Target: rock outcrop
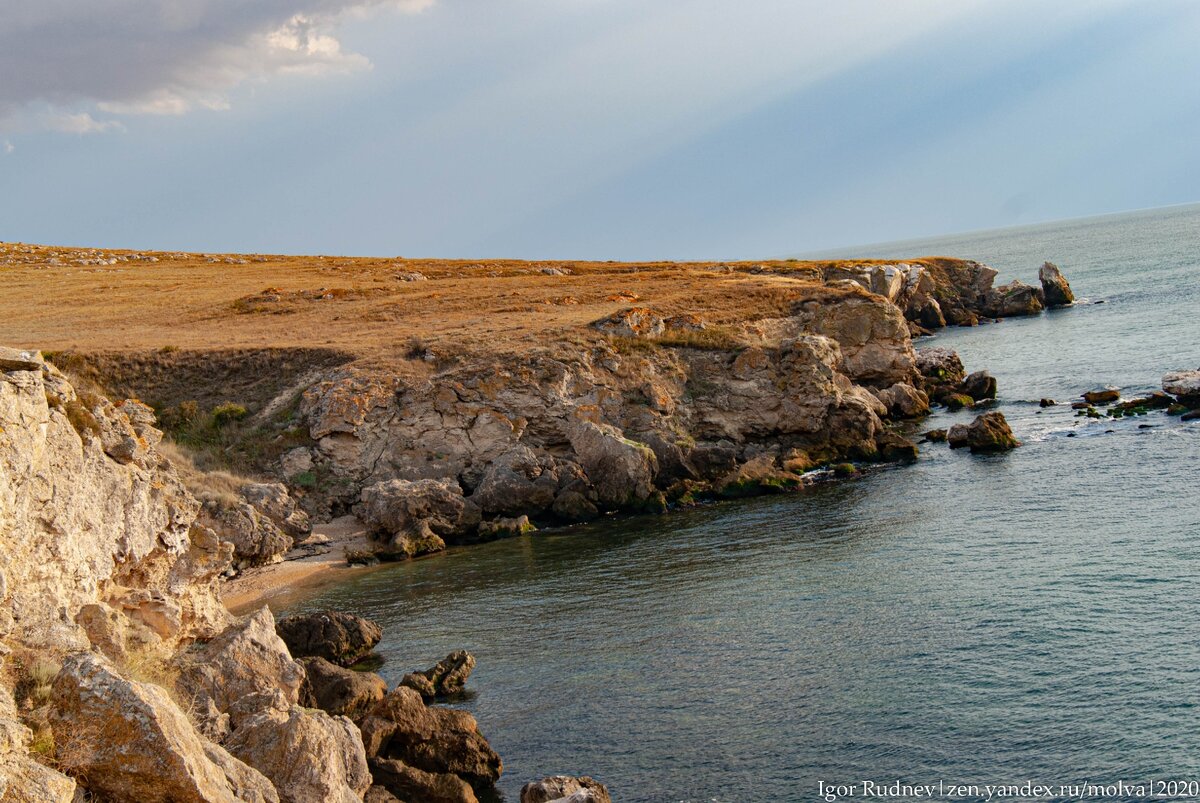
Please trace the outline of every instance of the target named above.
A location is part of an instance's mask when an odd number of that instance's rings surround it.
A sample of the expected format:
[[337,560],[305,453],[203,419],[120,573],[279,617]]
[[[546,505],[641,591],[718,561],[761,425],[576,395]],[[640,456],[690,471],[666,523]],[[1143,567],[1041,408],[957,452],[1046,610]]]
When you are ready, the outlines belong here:
[[520,803],[612,803],[612,799],[605,785],[590,777],[552,776],[525,784],[520,791]]
[[1047,307],[1054,307],[1067,306],[1074,303],[1074,295],[1067,280],[1063,275],[1058,266],[1050,262],[1045,262],[1039,270],[1039,279],[1042,289],[1044,301]]
[[239,724],[224,743],[229,752],[258,769],[279,789],[282,803],[358,803],[372,783],[361,736],[350,719],[292,705],[287,707],[273,706],[265,708]]
[[947,434],[947,441],[951,448],[968,447],[972,453],[992,453],[1006,451],[1021,445],[1014,435],[1002,413],[994,410],[978,416],[969,424],[955,424]]
[[1008,284],[996,287],[987,295],[982,311],[990,317],[997,318],[1027,316],[1036,314],[1044,309],[1044,302],[1041,289],[1024,283],[1017,279]]
[[116,405],[94,394],[80,393],[52,366],[42,361],[36,370],[0,371],[0,638],[13,637],[28,645],[84,650],[92,643],[76,618],[85,607],[96,605],[116,649],[129,642],[167,648],[192,638],[212,636],[225,625],[228,616],[218,599],[218,580],[229,564],[232,549],[193,523],[199,506],[155,448],[162,435],[149,424],[144,406],[132,402]]
[[300,704],[310,708],[317,708],[331,714],[345,716],[355,721],[366,715],[387,694],[387,684],[377,674],[351,670],[332,663],[321,657],[300,658],[306,673],[306,681],[301,690]]
[[475,657],[462,649],[448,655],[428,670],[406,674],[401,681],[401,685],[414,689],[428,702],[436,698],[459,694],[464,690],[466,682],[476,663]]
[[1164,392],[1177,398],[1180,403],[1193,408],[1200,407],[1200,369],[1192,371],[1180,371],[1167,373],[1162,378],[1161,384]]
[[382,629],[372,621],[355,615],[337,611],[324,611],[310,614],[299,614],[283,618],[275,626],[275,630],[286,645],[292,656],[299,657],[317,656],[340,666],[350,666],[365,657],[379,642],[382,637]]
[[103,658],[83,651],[68,657],[55,683],[51,711],[57,760],[70,772],[84,779],[88,790],[112,799],[164,803],[232,803],[236,801],[275,803],[281,799],[267,778],[199,734],[181,709],[160,686],[125,679]]
[[462,538],[474,533],[481,519],[478,505],[464,497],[461,486],[451,478],[415,480],[392,480],[365,487],[362,493],[362,518],[374,536],[384,543],[384,553],[393,558],[408,558],[443,550],[446,545],[445,538]]
[[[427,707],[416,690],[401,685],[388,694],[361,723],[361,730],[365,747],[378,782],[399,797],[411,799],[434,799],[447,787],[462,789],[450,779],[458,778],[476,790],[490,789],[500,777],[502,766],[500,758],[479,732],[475,719],[464,711]],[[425,784],[420,794],[416,793],[410,785],[419,782]],[[421,773],[400,773],[399,764]],[[403,784],[391,782],[392,776],[405,778]]]

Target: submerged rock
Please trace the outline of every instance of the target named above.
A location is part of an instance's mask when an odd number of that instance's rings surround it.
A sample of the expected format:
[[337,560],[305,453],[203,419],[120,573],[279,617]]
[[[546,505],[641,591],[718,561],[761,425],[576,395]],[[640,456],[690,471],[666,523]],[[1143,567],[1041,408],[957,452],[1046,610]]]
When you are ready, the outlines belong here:
[[567,776],[551,776],[541,780],[525,784],[520,791],[520,803],[552,803],[556,801],[569,801],[569,803],[611,803],[611,797],[606,786],[598,781],[588,776],[575,777]]
[[406,674],[399,684],[417,690],[426,701],[441,697],[459,694],[464,690],[466,682],[476,663],[475,658],[467,651],[459,650],[451,653],[428,670]]
[[1046,306],[1055,307],[1070,305],[1074,302],[1074,296],[1069,284],[1056,264],[1046,261],[1039,270],[1039,278]]
[[971,424],[957,424],[951,428],[947,434],[947,440],[951,448],[969,447],[972,453],[988,453],[1006,451],[1022,444],[1016,439],[1003,414],[995,410],[979,415]]
[[293,655],[297,657],[320,657],[340,666],[350,666],[364,657],[377,645],[382,637],[382,629],[372,621],[355,615],[336,611],[324,611],[318,613],[293,615],[280,620],[275,626],[275,630]]

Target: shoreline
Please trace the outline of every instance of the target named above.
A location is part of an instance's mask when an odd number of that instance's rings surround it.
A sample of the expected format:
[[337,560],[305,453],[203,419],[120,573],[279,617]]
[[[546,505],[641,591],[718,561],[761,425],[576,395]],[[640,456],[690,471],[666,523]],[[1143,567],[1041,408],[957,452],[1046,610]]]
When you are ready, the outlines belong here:
[[308,540],[312,541],[317,536],[323,536],[329,540],[315,546],[298,545],[282,561],[245,570],[221,585],[221,600],[228,611],[239,616],[253,612],[264,606],[286,605],[311,594],[316,590],[377,569],[379,566],[350,566],[345,559],[345,549],[363,549],[369,545],[365,525],[355,517],[349,515],[317,524]]

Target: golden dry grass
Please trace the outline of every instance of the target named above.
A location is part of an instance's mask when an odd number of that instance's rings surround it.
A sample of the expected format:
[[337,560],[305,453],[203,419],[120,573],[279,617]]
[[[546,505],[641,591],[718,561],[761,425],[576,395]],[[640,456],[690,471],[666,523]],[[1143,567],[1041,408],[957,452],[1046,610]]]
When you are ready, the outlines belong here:
[[[587,324],[629,305],[627,293],[663,314],[695,313],[716,324],[776,315],[816,290],[824,263],[791,261],[726,263],[527,262],[510,260],[414,260],[320,256],[212,255],[62,248],[8,243],[0,245],[0,274],[6,291],[0,297],[0,344],[55,351],[156,354],[148,368],[159,369],[176,353],[265,349],[320,349],[299,354],[337,354],[383,362],[411,363],[412,338],[445,353],[520,351],[587,328]],[[417,271],[428,281],[403,281],[400,276]],[[569,271],[569,275],[546,275],[548,268]]]

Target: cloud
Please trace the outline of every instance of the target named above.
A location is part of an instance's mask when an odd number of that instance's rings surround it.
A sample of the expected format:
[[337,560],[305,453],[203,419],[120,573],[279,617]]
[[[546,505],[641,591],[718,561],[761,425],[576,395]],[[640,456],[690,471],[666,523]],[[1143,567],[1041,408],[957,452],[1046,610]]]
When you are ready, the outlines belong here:
[[11,141],[5,140],[3,143],[3,149],[5,154],[7,155],[11,154],[15,151],[15,147]]
[[86,112],[72,113],[53,113],[42,115],[40,119],[41,127],[61,132],[81,135],[101,133],[111,131],[124,130],[124,126],[120,122],[111,120],[99,121]]
[[367,57],[344,51],[335,35],[341,19],[383,9],[412,13],[427,9],[435,0],[203,0],[90,0],[85,4],[72,0],[7,0],[0,39],[0,127],[12,128],[33,109],[52,108],[56,115],[34,115],[56,129],[88,133],[118,128],[113,122],[91,118],[92,109],[115,115],[153,114],[178,115],[196,109],[228,109],[228,90],[243,82],[283,74],[315,75],[350,72],[370,68]]

